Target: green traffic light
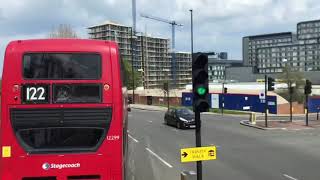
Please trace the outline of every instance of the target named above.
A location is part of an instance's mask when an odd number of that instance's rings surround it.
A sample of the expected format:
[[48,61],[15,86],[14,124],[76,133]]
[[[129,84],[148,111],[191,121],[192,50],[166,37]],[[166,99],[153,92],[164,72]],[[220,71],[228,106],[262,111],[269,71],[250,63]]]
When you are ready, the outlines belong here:
[[200,95],[204,95],[206,92],[206,88],[202,87],[198,87],[200,88],[197,88],[197,93]]

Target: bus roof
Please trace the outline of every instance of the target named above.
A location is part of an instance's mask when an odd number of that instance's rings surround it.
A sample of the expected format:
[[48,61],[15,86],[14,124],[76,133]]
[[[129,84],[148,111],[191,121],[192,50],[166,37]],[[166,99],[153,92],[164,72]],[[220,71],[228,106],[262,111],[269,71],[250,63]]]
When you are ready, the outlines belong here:
[[114,47],[114,48],[118,46],[117,43],[110,41],[101,40],[81,39],[33,39],[29,40],[17,40],[10,42],[7,48],[7,51],[11,50],[13,51],[17,49],[16,46],[19,46],[18,50],[22,51],[37,52],[48,52],[52,51],[53,52],[57,51],[61,52],[61,49],[66,52],[70,51],[70,52],[74,51],[79,52],[85,51],[83,52],[99,52],[105,50],[106,47]]

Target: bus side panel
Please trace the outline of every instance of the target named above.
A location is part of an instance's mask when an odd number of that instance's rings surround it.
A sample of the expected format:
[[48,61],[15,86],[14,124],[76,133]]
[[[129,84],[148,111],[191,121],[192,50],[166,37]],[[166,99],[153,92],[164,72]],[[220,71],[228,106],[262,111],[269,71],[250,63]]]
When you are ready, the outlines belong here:
[[10,116],[8,104],[20,103],[20,97],[18,96],[20,89],[14,89],[15,83],[19,82],[17,78],[20,71],[16,69],[20,67],[18,60],[19,56],[15,47],[17,42],[10,42],[6,49],[4,60],[2,81],[1,104],[1,127],[0,136],[1,154],[3,154],[2,150],[5,149],[7,150],[6,157],[1,157],[0,164],[0,175],[1,179],[6,179],[10,180],[13,179],[11,167],[11,163],[14,163],[13,157],[16,151],[23,150],[18,145],[15,139],[11,125],[9,120]]
[[112,68],[113,80],[112,82],[113,86],[112,91],[113,89],[113,95],[114,99],[113,100],[114,106],[113,110],[114,116],[112,116],[117,118],[112,120],[117,123],[115,124],[117,131],[116,133],[118,137],[119,134],[119,141],[117,141],[117,149],[116,156],[118,157],[115,163],[114,169],[112,169],[112,174],[120,174],[115,177],[119,177],[119,180],[123,180],[124,177],[122,177],[123,169],[123,155],[124,151],[123,146],[123,129],[124,111],[123,107],[124,107],[123,101],[122,86],[120,67],[121,66],[119,58],[119,52],[117,44],[113,43],[110,47],[110,56],[112,64]]

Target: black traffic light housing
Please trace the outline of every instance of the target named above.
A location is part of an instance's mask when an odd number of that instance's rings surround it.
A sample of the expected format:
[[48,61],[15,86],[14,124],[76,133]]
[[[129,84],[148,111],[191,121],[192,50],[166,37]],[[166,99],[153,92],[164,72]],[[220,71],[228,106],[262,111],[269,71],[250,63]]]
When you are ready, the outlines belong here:
[[227,94],[228,89],[225,87],[224,90],[224,94]]
[[192,59],[192,73],[193,93],[193,105],[194,111],[205,112],[207,112],[209,108],[209,103],[208,98],[209,100],[208,75],[208,56],[207,54],[199,53],[194,53]]
[[168,91],[169,87],[168,82],[164,82],[163,85],[163,90]]
[[289,87],[289,93],[292,94],[294,93],[294,87]]
[[275,83],[275,79],[270,77],[268,77],[268,91],[274,91],[275,87],[274,89]]
[[312,82],[310,80],[306,80],[305,88],[304,88],[306,96],[307,95],[308,95],[312,93]]

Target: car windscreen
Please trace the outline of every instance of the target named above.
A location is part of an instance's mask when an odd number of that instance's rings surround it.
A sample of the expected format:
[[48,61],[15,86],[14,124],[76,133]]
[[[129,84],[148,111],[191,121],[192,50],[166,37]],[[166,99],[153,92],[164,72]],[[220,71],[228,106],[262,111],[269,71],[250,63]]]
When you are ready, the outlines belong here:
[[178,109],[177,112],[178,115],[182,115],[186,116],[193,115],[193,112],[191,110],[187,109]]
[[91,53],[28,53],[23,56],[23,77],[26,79],[57,79],[61,80],[68,79],[100,79],[101,75],[101,57],[99,54]]

